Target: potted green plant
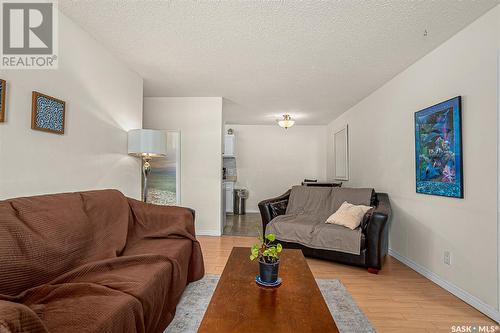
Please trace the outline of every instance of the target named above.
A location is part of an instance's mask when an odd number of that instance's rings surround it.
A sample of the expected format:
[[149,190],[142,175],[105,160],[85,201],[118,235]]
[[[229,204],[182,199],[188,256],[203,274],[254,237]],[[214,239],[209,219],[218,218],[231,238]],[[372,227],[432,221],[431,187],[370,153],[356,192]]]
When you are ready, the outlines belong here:
[[261,282],[272,284],[277,283],[278,279],[278,275],[280,259],[280,254],[282,251],[282,245],[279,243],[274,243],[276,239],[275,234],[268,234],[263,237],[259,235],[259,243],[252,246],[251,251],[250,260],[258,259],[259,263],[260,279]]

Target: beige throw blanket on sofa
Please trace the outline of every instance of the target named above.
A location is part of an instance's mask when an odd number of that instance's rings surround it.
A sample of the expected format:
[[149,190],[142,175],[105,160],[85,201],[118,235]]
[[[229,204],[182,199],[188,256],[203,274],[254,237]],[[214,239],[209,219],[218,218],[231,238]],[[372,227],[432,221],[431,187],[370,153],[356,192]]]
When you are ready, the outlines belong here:
[[370,205],[374,190],[370,188],[337,188],[293,186],[285,215],[278,216],[269,223],[266,229],[266,233],[274,233],[279,240],[298,243],[313,248],[337,251],[360,255],[362,234],[360,227],[354,230],[341,226],[325,223],[326,219],[338,209],[344,201],[358,205]]

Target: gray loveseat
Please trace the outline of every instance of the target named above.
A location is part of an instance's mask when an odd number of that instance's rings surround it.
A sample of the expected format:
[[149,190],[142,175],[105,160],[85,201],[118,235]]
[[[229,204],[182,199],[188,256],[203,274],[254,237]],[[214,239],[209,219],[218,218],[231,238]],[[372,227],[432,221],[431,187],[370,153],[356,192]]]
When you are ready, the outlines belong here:
[[[266,200],[259,203],[263,226],[263,233],[274,233],[279,241],[284,247],[302,249],[304,255],[365,267],[372,273],[377,273],[382,268],[383,262],[388,251],[388,243],[389,223],[391,211],[388,195],[383,193],[376,193],[373,189],[363,188],[320,187],[296,186],[279,197]],[[341,226],[325,223],[326,219],[337,210],[344,201],[354,204],[368,205],[374,207],[365,216],[360,226],[354,230]]]

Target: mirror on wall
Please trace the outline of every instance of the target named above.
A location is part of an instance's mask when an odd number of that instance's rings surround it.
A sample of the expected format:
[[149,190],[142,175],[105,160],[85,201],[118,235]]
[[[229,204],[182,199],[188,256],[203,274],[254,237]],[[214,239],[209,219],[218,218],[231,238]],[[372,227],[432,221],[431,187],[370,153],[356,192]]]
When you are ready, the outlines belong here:
[[155,158],[151,160],[151,172],[148,178],[148,189],[147,202],[159,205],[180,205],[180,132],[168,130],[167,133],[167,153],[165,157]]
[[346,124],[345,126],[334,131],[334,146],[334,167],[335,165],[334,174],[334,178],[337,180],[342,180],[346,181],[349,180],[349,162],[348,139],[348,125]]

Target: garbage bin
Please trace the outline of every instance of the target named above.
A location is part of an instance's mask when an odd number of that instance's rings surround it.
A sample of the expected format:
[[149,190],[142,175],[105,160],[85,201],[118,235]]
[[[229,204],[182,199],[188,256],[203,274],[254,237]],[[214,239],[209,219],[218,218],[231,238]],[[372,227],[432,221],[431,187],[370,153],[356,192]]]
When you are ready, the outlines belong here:
[[248,197],[248,190],[244,189],[236,189],[234,190],[233,199],[233,213],[237,215],[244,215],[245,213],[245,202]]

